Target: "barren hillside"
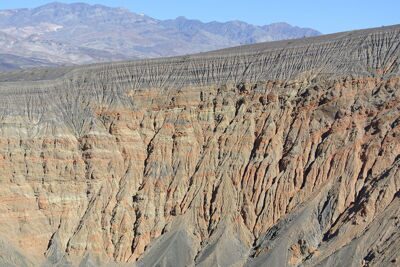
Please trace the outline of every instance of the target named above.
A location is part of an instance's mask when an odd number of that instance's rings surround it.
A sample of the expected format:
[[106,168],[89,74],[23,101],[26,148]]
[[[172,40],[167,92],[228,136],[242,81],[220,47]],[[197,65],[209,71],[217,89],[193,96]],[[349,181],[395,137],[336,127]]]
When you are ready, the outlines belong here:
[[0,266],[107,266],[112,264],[137,266],[398,266],[400,261],[400,25],[303,39],[259,44],[182,57],[63,68],[30,70],[0,74]]
[[126,9],[80,3],[67,4],[56,2],[33,8],[28,8],[5,10],[0,10],[0,70],[25,69],[34,66],[49,67],[115,61],[183,55],[240,45],[278,40],[300,38],[319,35],[318,31],[312,29],[293,26],[283,22],[260,26],[238,21],[219,22],[215,21],[207,23],[183,17],[179,17],[175,19],[161,20],[141,14],[134,13]]

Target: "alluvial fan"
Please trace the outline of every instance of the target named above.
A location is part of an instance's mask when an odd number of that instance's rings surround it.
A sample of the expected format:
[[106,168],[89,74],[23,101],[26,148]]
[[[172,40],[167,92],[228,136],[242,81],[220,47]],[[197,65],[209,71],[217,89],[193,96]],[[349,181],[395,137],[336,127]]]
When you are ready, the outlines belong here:
[[0,74],[0,266],[13,266],[177,266],[397,266],[400,262],[400,25],[287,41],[257,44],[182,57],[62,68],[29,70]]

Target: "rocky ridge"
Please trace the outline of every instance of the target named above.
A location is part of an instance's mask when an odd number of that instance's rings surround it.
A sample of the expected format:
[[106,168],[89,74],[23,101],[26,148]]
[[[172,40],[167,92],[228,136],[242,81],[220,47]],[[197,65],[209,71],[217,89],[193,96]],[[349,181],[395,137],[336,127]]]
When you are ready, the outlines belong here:
[[54,2],[36,8],[26,9],[0,10],[0,70],[25,69],[34,66],[50,67],[93,63],[182,55],[214,50],[226,47],[269,41],[299,38],[320,35],[318,31],[312,29],[293,26],[286,23],[276,23],[262,26],[252,25],[241,21],[213,22],[206,23],[181,17],[168,20],[160,20],[141,14],[134,13],[126,9],[80,3],[67,4]]
[[27,70],[0,75],[0,255],[0,265],[11,266],[92,266],[117,264],[131,266],[352,266],[397,265],[399,261],[400,193],[399,167],[400,163],[400,26],[393,26],[304,39],[251,45],[183,57],[96,65],[71,68]]

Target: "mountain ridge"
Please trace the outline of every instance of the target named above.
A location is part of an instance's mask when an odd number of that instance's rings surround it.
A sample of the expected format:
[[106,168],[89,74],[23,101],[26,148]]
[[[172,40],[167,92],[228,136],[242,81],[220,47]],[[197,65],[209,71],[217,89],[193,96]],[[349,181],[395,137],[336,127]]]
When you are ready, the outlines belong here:
[[[283,23],[260,26],[235,21],[222,23],[214,22],[205,23],[180,17],[169,20],[158,20],[142,14],[137,14],[121,8],[113,8],[100,5],[91,5],[82,3],[66,4],[56,2],[30,9],[4,10],[0,12],[0,33],[9,34],[0,39],[0,53],[9,54],[23,58],[28,61],[48,62],[48,65],[72,65],[89,63],[169,56],[188,54],[244,44],[281,39],[290,39],[321,34],[313,29],[294,27]],[[85,50],[90,49],[90,53]]]

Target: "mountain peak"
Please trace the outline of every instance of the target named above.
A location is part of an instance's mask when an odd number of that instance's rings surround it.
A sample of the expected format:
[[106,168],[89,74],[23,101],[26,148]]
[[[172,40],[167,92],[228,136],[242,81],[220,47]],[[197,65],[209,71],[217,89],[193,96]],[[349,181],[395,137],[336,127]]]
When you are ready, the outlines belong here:
[[[103,5],[96,4],[94,5],[82,2],[66,3],[56,1],[52,2],[42,5],[36,8],[52,8],[69,7],[90,7],[97,6],[101,6]],[[105,7],[104,5],[103,7]]]
[[[6,33],[11,38],[5,38],[6,42],[0,49],[0,53],[10,53],[20,56],[35,57],[40,64],[45,61],[62,65],[67,64],[78,64],[130,59],[180,55],[207,51],[245,44],[318,35],[318,31],[296,27],[285,24],[274,24],[270,26],[257,26],[239,20],[224,22],[204,22],[182,16],[167,20],[159,20],[121,8],[108,7],[103,5],[93,5],[82,2],[68,4],[56,1],[32,9],[4,10],[0,15],[0,32]],[[15,40],[20,40],[17,46]]]
[[117,8],[109,7],[99,4],[94,4],[94,5],[82,2],[69,3],[65,3],[59,2],[55,1],[57,2],[52,2],[38,7],[33,9],[33,10],[38,11],[47,10],[56,11],[69,10],[72,12],[81,13],[86,11],[90,11],[96,9],[101,9],[106,11],[111,12],[115,10],[122,10],[121,8]]
[[55,9],[69,7],[80,7],[89,6],[91,5],[82,2],[70,3],[71,4],[59,2],[55,1],[56,2],[51,2],[40,6],[35,8],[36,9]]

